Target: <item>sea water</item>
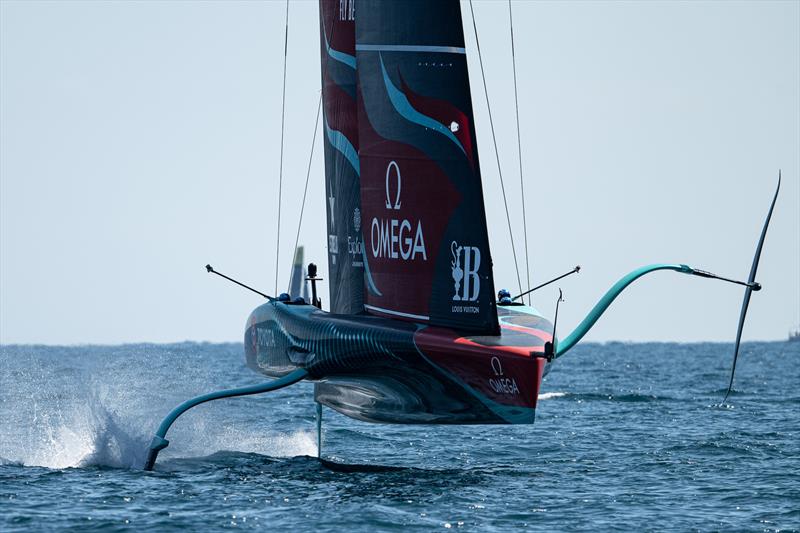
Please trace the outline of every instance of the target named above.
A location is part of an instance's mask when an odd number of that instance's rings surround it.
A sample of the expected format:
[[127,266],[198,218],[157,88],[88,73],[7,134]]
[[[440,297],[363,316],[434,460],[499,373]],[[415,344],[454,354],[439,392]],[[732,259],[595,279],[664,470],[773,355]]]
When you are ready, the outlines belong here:
[[731,366],[732,344],[589,344],[579,346],[557,362],[544,384],[534,426],[412,426],[363,424],[324,409],[323,461],[316,459],[315,411],[309,383],[260,396],[222,400],[201,405],[181,417],[167,434],[171,445],[160,453],[155,472],[142,472],[146,447],[161,418],[183,400],[208,391],[260,382],[260,377],[244,367],[241,344],[200,344],[97,346],[0,346],[0,531],[60,529],[126,531],[211,530],[229,528],[336,531],[457,529],[495,531],[529,528],[546,531],[733,530],[764,531],[800,530],[800,342],[744,343],[739,360],[734,392],[721,406]]

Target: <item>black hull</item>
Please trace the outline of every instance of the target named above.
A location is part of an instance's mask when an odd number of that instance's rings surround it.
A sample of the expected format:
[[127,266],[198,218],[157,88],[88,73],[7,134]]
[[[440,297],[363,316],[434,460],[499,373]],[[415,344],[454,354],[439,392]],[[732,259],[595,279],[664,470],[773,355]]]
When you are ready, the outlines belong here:
[[[254,370],[273,377],[281,377],[298,368],[308,370],[310,380],[315,381],[315,400],[349,417],[368,422],[418,424],[488,424],[533,423],[537,393],[545,364],[543,359],[531,356],[530,351],[543,350],[543,344],[527,346],[528,352],[504,354],[503,336],[487,337],[485,346],[475,344],[482,339],[460,337],[449,331],[367,315],[333,315],[310,306],[271,302],[256,309],[250,317],[245,337],[247,364]],[[518,341],[519,335],[510,331],[508,338]],[[493,358],[502,368],[493,370]],[[496,390],[480,386],[489,382]],[[543,319],[539,319],[543,328],[550,324]]]

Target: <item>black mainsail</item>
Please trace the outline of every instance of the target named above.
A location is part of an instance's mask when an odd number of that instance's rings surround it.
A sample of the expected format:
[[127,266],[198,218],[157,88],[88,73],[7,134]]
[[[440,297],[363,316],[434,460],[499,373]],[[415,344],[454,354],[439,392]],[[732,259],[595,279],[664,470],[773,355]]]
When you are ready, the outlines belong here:
[[358,130],[362,220],[366,284],[366,309],[374,314],[457,329],[491,334],[499,333],[489,247],[459,0],[405,1],[359,0],[356,4],[355,42],[358,85]]

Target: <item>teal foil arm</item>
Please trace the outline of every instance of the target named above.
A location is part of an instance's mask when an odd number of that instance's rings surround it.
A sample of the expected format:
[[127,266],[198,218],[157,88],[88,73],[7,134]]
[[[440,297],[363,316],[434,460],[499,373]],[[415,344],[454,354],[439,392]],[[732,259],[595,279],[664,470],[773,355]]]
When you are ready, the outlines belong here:
[[571,334],[562,341],[557,343],[556,358],[563,355],[582,339],[621,292],[637,279],[649,273],[661,270],[670,270],[686,274],[694,274],[695,270],[687,265],[681,264],[653,264],[636,269],[625,276],[612,286]]
[[305,378],[308,374],[305,369],[298,368],[285,376],[262,384],[234,389],[223,390],[202,395],[186,401],[171,411],[162,422],[153,438],[149,447],[144,469],[148,471],[152,470],[155,464],[157,456],[160,450],[168,446],[169,442],[165,437],[168,430],[178,417],[191,408],[206,402],[224,398],[258,394],[275,390],[291,385]]

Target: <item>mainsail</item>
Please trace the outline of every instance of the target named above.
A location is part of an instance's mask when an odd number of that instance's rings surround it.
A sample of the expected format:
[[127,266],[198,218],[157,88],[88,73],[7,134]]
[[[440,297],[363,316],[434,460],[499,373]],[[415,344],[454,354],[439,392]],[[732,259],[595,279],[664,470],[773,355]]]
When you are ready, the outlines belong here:
[[357,313],[363,311],[364,276],[363,269],[360,197],[357,114],[356,109],[356,76],[354,0],[320,0],[320,32],[322,77],[327,224],[328,232],[328,278],[330,290],[330,311],[334,313]]
[[494,298],[494,288],[467,67],[459,0],[409,0],[402,2],[375,0],[360,0],[356,3],[355,40],[358,86],[358,159],[361,189],[361,219],[366,287],[366,309],[371,313],[457,329],[495,334],[499,331]]

